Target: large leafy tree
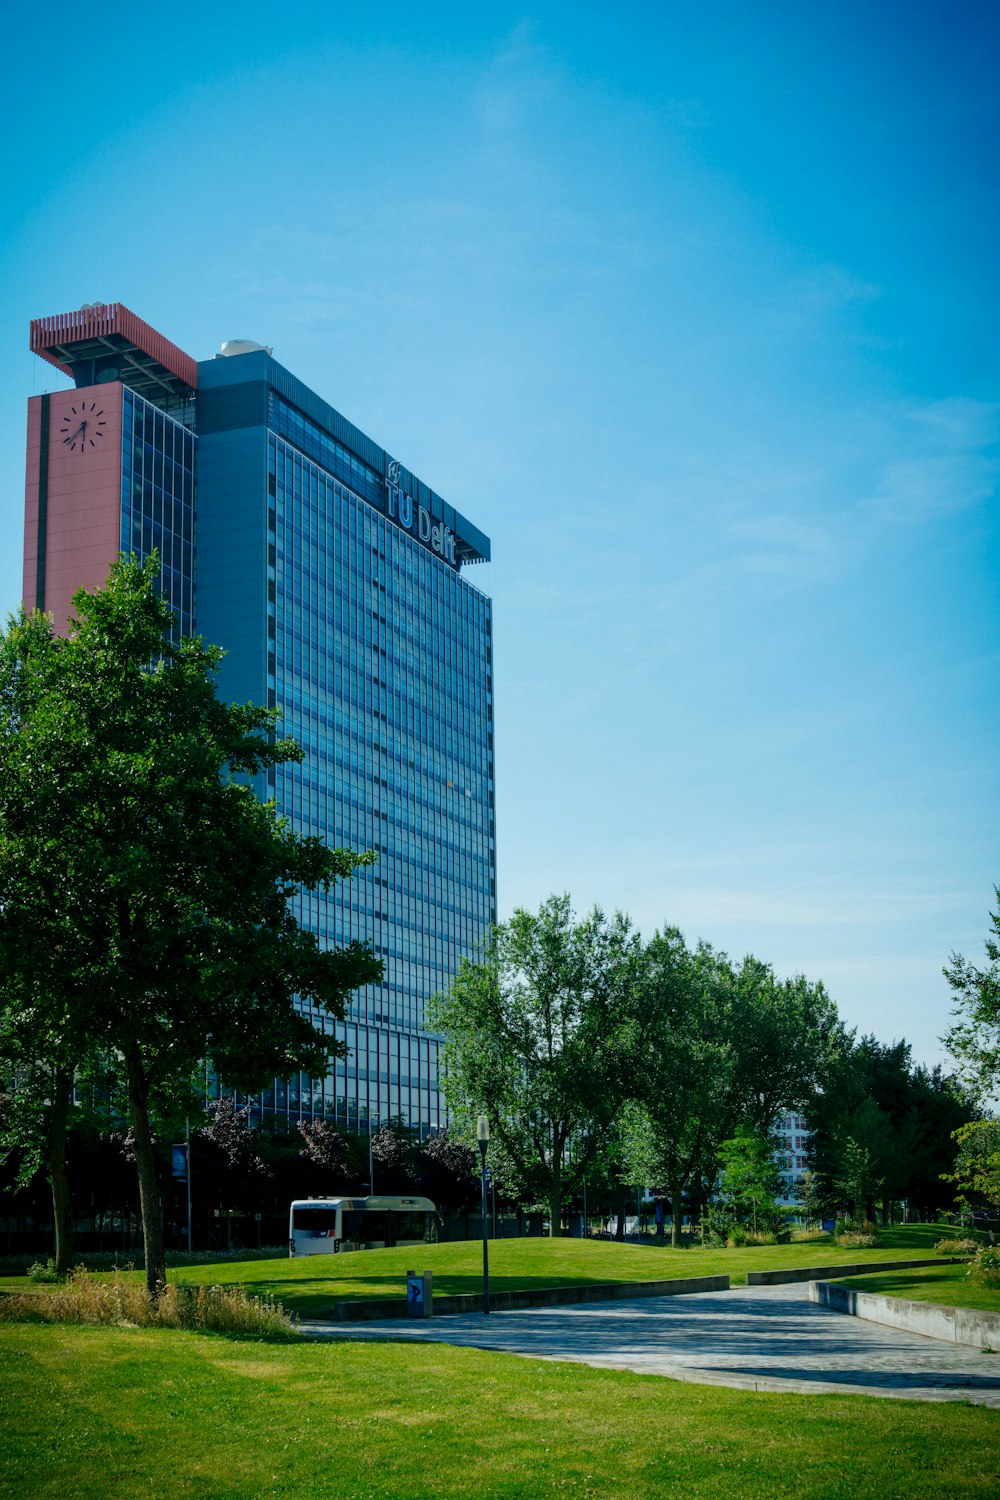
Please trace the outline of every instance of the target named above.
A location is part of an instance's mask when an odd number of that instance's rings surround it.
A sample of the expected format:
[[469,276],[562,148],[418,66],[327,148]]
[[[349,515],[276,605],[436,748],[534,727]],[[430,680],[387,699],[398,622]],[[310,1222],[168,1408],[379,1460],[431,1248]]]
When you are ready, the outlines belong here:
[[769,966],[749,955],[737,965],[703,942],[690,951],[678,930],[669,928],[655,934],[645,950],[630,1043],[629,1079],[633,1106],[625,1136],[625,1154],[634,1172],[666,1192],[672,1208],[672,1243],[679,1244],[684,1203],[706,1198],[717,1174],[721,1143],[743,1131],[767,1140],[779,1109],[799,1107],[814,1094],[839,1031],[835,1008],[823,989],[800,976],[779,981]]
[[738,1122],[762,1139],[771,1133],[776,1115],[783,1109],[803,1109],[821,1088],[830,1060],[838,1054],[844,1033],[835,1006],[820,982],[813,983],[801,975],[781,980],[770,966],[748,954],[731,972],[727,1001],[733,1058],[731,1109]]
[[464,961],[450,992],[433,1004],[430,1022],[446,1036],[443,1085],[454,1120],[472,1138],[478,1113],[488,1115],[501,1177],[512,1189],[549,1203],[551,1234],[558,1235],[563,1198],[572,1181],[586,1168],[625,1093],[620,1046],[641,947],[622,913],[608,920],[598,908],[582,921],[576,921],[567,895],[549,897],[535,914],[518,908],[509,922],[494,928],[481,961]]
[[956,1187],[962,1200],[974,1207],[984,1203],[993,1210],[1000,1209],[1000,1122],[990,1119],[970,1122],[959,1128],[954,1134],[958,1150],[953,1172],[946,1175],[946,1179]]
[[990,930],[985,943],[987,963],[980,968],[955,952],[943,972],[955,996],[955,1022],[944,1038],[945,1044],[960,1064],[967,1080],[983,1095],[990,1096],[1000,1092],[1000,886],[995,891],[998,903],[997,909],[990,914]]
[[620,1129],[626,1175],[667,1192],[672,1208],[672,1243],[679,1246],[684,1199],[714,1177],[717,1146],[733,1127],[730,1105],[734,1064],[729,1008],[732,975],[726,961],[704,944],[692,953],[676,928],[656,933],[644,951],[627,1037],[627,1077],[631,1106],[623,1115]]
[[721,1173],[719,1188],[722,1202],[731,1207],[739,1223],[750,1222],[755,1233],[760,1229],[771,1230],[781,1225],[783,1216],[777,1200],[781,1193],[782,1183],[775,1157],[774,1141],[768,1136],[760,1136],[743,1127],[733,1137],[719,1144],[719,1162]]
[[908,1199],[921,1212],[936,1209],[942,1197],[941,1178],[952,1170],[956,1153],[952,1134],[975,1115],[973,1100],[958,1078],[912,1064],[910,1045],[903,1041],[883,1045],[873,1035],[855,1039],[853,1034],[842,1038],[839,1050],[829,1061],[822,1089],[806,1107],[811,1132],[809,1158],[829,1202],[872,1217],[878,1198],[885,1218],[892,1200]]
[[273,765],[302,758],[294,742],[276,737],[273,711],[220,701],[213,678],[224,652],[197,639],[171,644],[171,613],[156,591],[157,563],[117,563],[104,590],[77,593],[68,637],[58,637],[45,617],[21,615],[12,620],[0,646],[0,991],[8,1033],[58,1069],[99,1050],[119,1058],[127,1089],[143,1219],[147,1284],[154,1297],[165,1267],[150,1113],[157,1099],[204,1058],[227,1083],[250,1091],[299,1069],[321,1074],[340,1046],[309,1017],[317,1009],[342,1017],[350,991],[380,977],[380,964],[361,944],[327,951],[295,921],[289,898],[300,889],[326,889],[370,858],[295,834],[253,793],[251,779]]

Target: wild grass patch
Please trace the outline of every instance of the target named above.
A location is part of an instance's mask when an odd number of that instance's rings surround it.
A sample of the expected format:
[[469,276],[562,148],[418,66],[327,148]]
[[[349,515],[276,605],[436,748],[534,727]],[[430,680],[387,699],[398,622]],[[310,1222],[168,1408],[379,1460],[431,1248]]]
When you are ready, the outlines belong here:
[[41,1291],[19,1290],[0,1296],[0,1320],[172,1328],[256,1337],[294,1337],[295,1321],[273,1298],[251,1296],[242,1285],[190,1285],[181,1281],[163,1285],[155,1299],[149,1299],[144,1284],[120,1270],[100,1279],[84,1267],[78,1267],[59,1285]]
[[778,1232],[769,1230],[753,1230],[740,1226],[739,1233],[730,1234],[727,1238],[726,1245],[728,1249],[737,1249],[752,1246],[773,1246],[783,1242]]
[[958,1237],[951,1238],[945,1237],[934,1244],[934,1250],[955,1257],[974,1257],[981,1248],[976,1238]]

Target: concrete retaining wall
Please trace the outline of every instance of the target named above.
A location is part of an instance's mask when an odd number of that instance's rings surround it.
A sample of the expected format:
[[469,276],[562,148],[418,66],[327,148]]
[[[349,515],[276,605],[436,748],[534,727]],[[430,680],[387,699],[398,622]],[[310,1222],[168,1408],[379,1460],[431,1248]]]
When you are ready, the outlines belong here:
[[747,1272],[747,1286],[765,1286],[814,1281],[821,1278],[833,1278],[895,1270],[945,1265],[958,1263],[958,1258],[938,1255],[930,1258],[878,1261],[848,1264],[844,1263],[814,1267],[755,1272]]
[[957,1308],[866,1292],[860,1292],[829,1281],[817,1281],[810,1284],[808,1294],[811,1301],[852,1316],[953,1343],[1000,1353],[1000,1314],[970,1308]]
[[[490,1291],[490,1310],[498,1312],[523,1308],[543,1307],[711,1292],[728,1291],[730,1286],[728,1274],[633,1283],[588,1284],[514,1291]],[[354,1322],[404,1318],[408,1315],[405,1299],[360,1299],[337,1303],[323,1321]],[[482,1311],[483,1299],[481,1293],[456,1296],[435,1296],[432,1303],[434,1316],[476,1313]]]

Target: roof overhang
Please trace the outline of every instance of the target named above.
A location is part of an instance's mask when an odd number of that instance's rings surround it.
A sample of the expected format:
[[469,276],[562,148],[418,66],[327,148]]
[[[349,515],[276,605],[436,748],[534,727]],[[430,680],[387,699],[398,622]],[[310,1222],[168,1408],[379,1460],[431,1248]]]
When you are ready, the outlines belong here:
[[121,304],[92,304],[73,312],[32,320],[30,327],[30,349],[83,386],[117,379],[154,402],[188,400],[197,386],[197,362]]

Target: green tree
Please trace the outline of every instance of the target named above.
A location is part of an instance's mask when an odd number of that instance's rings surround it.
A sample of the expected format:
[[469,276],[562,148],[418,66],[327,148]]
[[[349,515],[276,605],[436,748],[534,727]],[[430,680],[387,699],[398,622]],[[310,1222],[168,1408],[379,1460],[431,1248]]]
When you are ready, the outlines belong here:
[[954,1013],[958,1019],[944,1037],[945,1046],[959,1062],[968,1081],[982,1094],[990,1096],[1000,1091],[1000,887],[995,887],[999,907],[990,914],[990,931],[985,944],[988,965],[980,969],[957,953],[953,953],[943,972],[955,995]]
[[806,1170],[799,1181],[798,1190],[798,1200],[807,1228],[812,1228],[821,1211],[823,1196],[821,1185],[813,1171]]
[[771,967],[749,954],[732,970],[728,998],[733,1064],[731,1087],[733,1116],[759,1137],[768,1137],[780,1110],[805,1108],[820,1088],[831,1057],[836,1054],[843,1031],[835,1006],[821,983],[812,983],[801,975],[780,981]]
[[624,1121],[622,1139],[626,1177],[663,1190],[671,1201],[671,1243],[680,1245],[684,1198],[705,1188],[714,1180],[718,1144],[738,1122],[731,1115],[734,1063],[729,1002],[732,974],[726,960],[704,944],[690,952],[679,930],[668,928],[656,933],[643,952],[639,981],[634,990],[631,1023],[625,1035],[628,1088],[634,1106]]
[[[873,1036],[853,1037],[843,1036],[839,1050],[829,1060],[823,1088],[807,1107],[810,1131],[809,1160],[831,1202],[844,1205],[847,1179],[858,1181],[857,1163],[864,1155],[870,1182],[878,1185],[860,1205],[851,1201],[856,1212],[875,1215],[875,1196],[882,1197],[882,1220],[887,1220],[892,1202],[907,1198],[920,1212],[934,1211],[941,1200],[941,1176],[952,1169],[955,1152],[952,1133],[975,1115],[972,1098],[956,1077],[912,1065],[910,1046],[904,1041],[882,1044]],[[848,1172],[845,1154],[850,1142],[852,1167]]]
[[621,913],[608,920],[598,908],[580,923],[574,919],[568,895],[548,897],[536,914],[518,908],[509,922],[494,928],[480,962],[464,961],[449,994],[434,1001],[430,1023],[445,1035],[443,1087],[454,1119],[467,1138],[475,1138],[474,1121],[480,1112],[489,1117],[498,1174],[507,1187],[550,1204],[550,1234],[558,1235],[564,1194],[587,1166],[625,1093],[618,1048],[641,945]]
[[1000,1122],[993,1119],[970,1121],[953,1133],[957,1146],[957,1156],[953,1171],[944,1178],[957,1188],[962,1201],[975,1207],[977,1200],[995,1210],[1000,1208]]
[[885,1179],[878,1174],[878,1149],[853,1135],[845,1135],[839,1157],[838,1169],[831,1183],[840,1203],[859,1219],[872,1217],[874,1201],[882,1189]]
[[53,643],[50,623],[40,614],[22,615],[0,639],[0,1148],[6,1156],[16,1149],[19,1157],[18,1182],[23,1186],[44,1166],[52,1192],[56,1266],[64,1273],[72,1263],[73,1223],[67,1165],[67,1137],[73,1121],[72,1097],[75,1072],[92,1058],[94,1049],[74,987],[61,972],[66,932],[50,920],[49,892],[37,878],[20,834],[25,830],[31,838],[31,820],[37,809],[19,805],[23,781],[32,783],[31,798],[50,819],[49,837],[58,837],[59,789],[46,784],[44,763],[33,764],[28,725],[47,714],[57,732],[58,708],[47,702],[53,691]]
[[295,835],[254,792],[250,781],[270,766],[302,759],[298,746],[275,737],[276,713],[253,705],[225,704],[213,682],[223,652],[196,639],[170,643],[171,614],[156,592],[157,561],[117,563],[104,590],[77,593],[68,637],[58,637],[44,617],[13,618],[0,647],[0,992],[11,1028],[55,1065],[96,1048],[119,1057],[125,1075],[142,1210],[147,1286],[154,1297],[165,1267],[150,1113],[157,1099],[205,1058],[225,1083],[250,1091],[299,1069],[319,1075],[342,1048],[309,1019],[312,1008],[342,1017],[350,991],[380,977],[380,963],[361,945],[326,951],[294,919],[289,899],[301,889],[326,888],[375,856],[328,849],[318,840]]
[[17,1187],[26,1187],[40,1170],[45,1170],[51,1189],[54,1229],[54,1261],[57,1269],[64,1275],[72,1265],[73,1241],[73,1221],[67,1158],[68,1140],[72,1119],[73,1070],[62,1047],[57,1049],[57,1059],[44,1060],[29,1049],[30,1025],[37,1008],[33,1006],[0,1016],[0,1069],[4,1080],[0,1092],[0,1155],[4,1160],[17,1153]]
[[783,1222],[783,1215],[777,1201],[782,1185],[779,1171],[775,1158],[775,1144],[772,1139],[756,1135],[744,1127],[735,1136],[720,1143],[719,1164],[721,1169],[720,1196],[732,1209],[739,1223],[749,1220],[754,1231],[773,1229]]
[[815,1093],[839,1033],[836,1010],[821,985],[813,985],[801,976],[780,982],[768,965],[749,955],[736,965],[703,942],[690,951],[676,928],[656,933],[644,952],[633,1023],[628,1035],[630,1092],[638,1111],[631,1119],[625,1147],[633,1173],[643,1161],[647,1184],[665,1191],[672,1205],[671,1243],[679,1245],[684,1202],[705,1202],[716,1179],[721,1144],[743,1130],[766,1139],[780,1108],[798,1108]]

